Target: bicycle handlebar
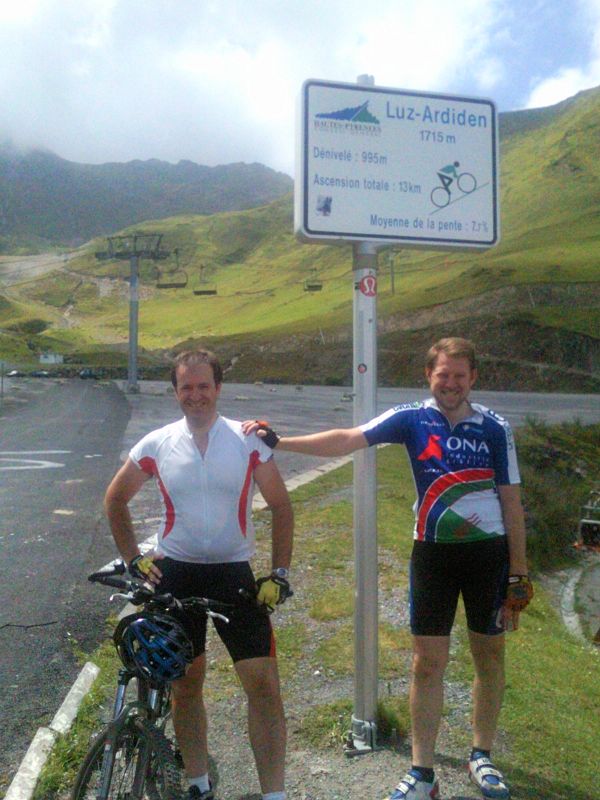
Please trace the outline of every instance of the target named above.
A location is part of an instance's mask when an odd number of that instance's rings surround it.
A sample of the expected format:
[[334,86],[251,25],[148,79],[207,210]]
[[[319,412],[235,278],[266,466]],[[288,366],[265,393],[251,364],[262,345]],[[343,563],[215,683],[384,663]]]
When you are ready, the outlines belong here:
[[119,589],[127,594],[121,595],[135,605],[147,604],[169,610],[203,611],[206,615],[225,618],[217,612],[235,608],[234,604],[227,603],[202,597],[192,597],[179,600],[169,593],[156,594],[153,589],[147,587],[133,580],[117,577],[124,574],[126,567],[122,561],[117,561],[109,568],[88,575],[88,581],[105,585]]

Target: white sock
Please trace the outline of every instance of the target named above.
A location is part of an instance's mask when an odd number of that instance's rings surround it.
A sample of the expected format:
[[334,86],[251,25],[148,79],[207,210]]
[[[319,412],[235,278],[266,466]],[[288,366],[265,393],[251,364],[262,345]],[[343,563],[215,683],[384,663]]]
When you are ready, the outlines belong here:
[[262,795],[262,800],[286,800],[286,794],[285,790],[280,792],[273,792]]
[[210,789],[210,785],[208,773],[194,778],[189,779],[189,786],[195,786],[202,792],[208,791]]

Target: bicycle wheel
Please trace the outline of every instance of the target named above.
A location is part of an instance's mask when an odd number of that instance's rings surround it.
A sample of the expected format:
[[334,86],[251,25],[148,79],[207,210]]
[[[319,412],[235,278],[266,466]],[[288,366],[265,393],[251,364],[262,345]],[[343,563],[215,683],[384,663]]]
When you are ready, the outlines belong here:
[[449,190],[445,189],[444,187],[438,186],[431,191],[430,198],[432,203],[439,208],[443,208],[447,206],[450,202],[451,195]]
[[[105,800],[183,800],[179,770],[170,743],[162,733],[138,717],[132,717],[118,734],[114,751],[114,762],[108,791]],[[110,725],[90,749],[81,767],[70,800],[97,800],[106,746],[110,741]]]
[[458,187],[463,193],[467,194],[473,192],[477,186],[477,182],[474,176],[470,173],[464,172],[459,175],[457,179],[457,183]]

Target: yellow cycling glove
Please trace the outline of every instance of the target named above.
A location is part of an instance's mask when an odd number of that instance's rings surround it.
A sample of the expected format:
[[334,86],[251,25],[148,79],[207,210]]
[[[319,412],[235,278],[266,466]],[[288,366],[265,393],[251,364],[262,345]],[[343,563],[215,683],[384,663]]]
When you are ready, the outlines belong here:
[[271,613],[276,605],[284,603],[286,599],[293,594],[290,588],[289,582],[284,578],[272,574],[267,577],[260,578],[256,581],[258,590],[256,599],[259,605],[265,605]]
[[135,578],[146,581],[151,579],[150,578],[153,562],[151,558],[142,554],[138,554],[129,562],[128,569],[130,574]]

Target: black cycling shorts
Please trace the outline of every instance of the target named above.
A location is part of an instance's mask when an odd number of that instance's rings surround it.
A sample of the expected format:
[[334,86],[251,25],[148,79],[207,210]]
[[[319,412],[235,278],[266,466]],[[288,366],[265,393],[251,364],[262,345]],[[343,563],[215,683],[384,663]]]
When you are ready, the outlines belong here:
[[[179,599],[197,596],[234,604],[236,608],[223,612],[230,622],[212,618],[215,628],[234,662],[256,657],[275,657],[275,641],[269,617],[250,604],[240,600],[239,591],[240,587],[254,593],[257,589],[250,565],[246,562],[211,564],[202,564],[183,562],[166,557],[156,562],[162,573],[162,578],[157,588],[157,592],[169,592]],[[203,654],[206,648],[207,617],[203,614],[186,614],[180,619],[193,643],[195,656]]]
[[500,618],[500,611],[505,598],[508,579],[508,549],[505,537],[496,537],[489,540],[472,542],[442,543],[419,541],[414,542],[410,565],[410,622],[413,635],[432,636],[446,636],[450,634],[454,621],[459,595],[462,594],[469,630],[480,634],[497,635],[504,631]]

